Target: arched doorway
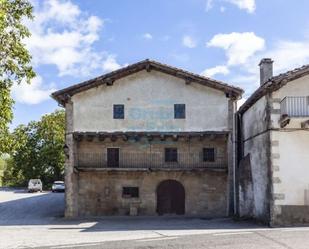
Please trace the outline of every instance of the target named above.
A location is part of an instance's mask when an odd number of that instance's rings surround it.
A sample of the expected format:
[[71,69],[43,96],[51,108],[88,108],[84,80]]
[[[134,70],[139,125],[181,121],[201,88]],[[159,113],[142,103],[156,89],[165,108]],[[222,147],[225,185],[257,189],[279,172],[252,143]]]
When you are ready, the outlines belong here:
[[165,180],[160,183],[157,188],[157,212],[159,215],[168,214],[174,214],[181,215],[185,214],[185,190],[182,184],[175,180]]

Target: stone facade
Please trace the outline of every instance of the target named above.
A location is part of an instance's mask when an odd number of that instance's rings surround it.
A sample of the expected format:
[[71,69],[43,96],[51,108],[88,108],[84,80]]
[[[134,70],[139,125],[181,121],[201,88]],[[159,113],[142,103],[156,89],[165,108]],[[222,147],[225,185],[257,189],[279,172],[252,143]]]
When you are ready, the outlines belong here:
[[[223,217],[227,215],[228,168],[227,147],[227,136],[219,136],[205,139],[195,138],[188,139],[180,138],[176,141],[170,138],[163,141],[157,138],[150,141],[144,137],[140,138],[138,142],[133,139],[126,141],[119,139],[115,141],[107,139],[103,142],[96,138],[90,141],[85,140],[77,141],[77,155],[82,157],[83,166],[78,174],[78,183],[79,187],[78,196],[78,216],[105,215],[128,215],[132,206],[137,208],[137,215],[156,215],[157,200],[156,191],[158,185],[165,180],[175,180],[182,184],[185,190],[185,215],[192,216]],[[120,162],[122,166],[129,168],[109,169],[89,169],[86,164],[91,162],[87,155],[96,155],[102,152],[104,156],[107,148],[119,148],[120,152]],[[201,153],[203,148],[211,148],[215,148],[216,154],[216,160],[213,164],[220,167],[194,169],[196,162],[202,163]],[[164,163],[164,148],[171,147],[178,149],[179,157],[177,164],[173,163]],[[138,187],[140,194],[139,198],[122,198],[122,187]],[[151,168],[143,167],[142,169],[144,155],[148,156],[153,152],[157,156],[149,166]],[[106,157],[100,157],[100,160],[106,160]],[[183,165],[184,169],[180,169],[178,165]],[[132,170],[132,161],[135,168]],[[86,162],[83,158],[86,157]]]
[[[111,170],[113,171],[79,172],[78,211],[78,216],[123,215],[130,215],[130,207],[137,207],[137,215],[157,215],[157,201],[156,190],[160,182],[170,179],[175,180],[182,184],[185,190],[185,215],[192,216],[223,217],[227,215],[227,174],[223,171],[200,170],[192,171],[174,170],[160,171],[151,171],[147,170],[143,171],[125,171]],[[139,187],[139,198],[122,198],[122,187]]]
[[[68,149],[65,170],[66,194],[66,217],[112,215],[158,215],[158,187],[164,182],[171,184],[161,199],[167,195],[170,199],[164,205],[175,205],[172,194],[183,196],[177,186],[184,190],[184,210],[183,215],[192,216],[223,217],[234,213],[235,169],[235,121],[236,101],[242,93],[241,89],[155,62],[146,60],[123,69],[54,93],[53,97],[66,108],[66,145]],[[111,168],[107,162],[107,150],[116,149],[119,154],[118,165]],[[165,148],[177,149],[177,162],[168,162],[165,157]],[[113,118],[113,105],[124,105],[124,119]],[[174,107],[178,104],[185,105],[185,118],[176,118]],[[130,198],[123,194],[124,188],[138,188],[139,196]],[[211,150],[215,157],[214,161],[204,161],[203,156],[207,148]]]

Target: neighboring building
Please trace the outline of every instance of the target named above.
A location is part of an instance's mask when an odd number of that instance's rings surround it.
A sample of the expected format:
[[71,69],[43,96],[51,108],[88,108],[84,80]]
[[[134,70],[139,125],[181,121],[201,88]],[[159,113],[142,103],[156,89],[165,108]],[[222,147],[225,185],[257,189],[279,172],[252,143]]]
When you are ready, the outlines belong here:
[[66,109],[66,150],[67,158],[65,168],[66,194],[66,208],[65,213],[66,217],[109,215],[147,215],[176,214],[198,216],[222,217],[233,211],[233,195],[235,187],[233,183],[235,162],[234,121],[237,99],[241,98],[242,89],[153,61],[145,60],[88,81],[56,92],[51,95]]
[[261,85],[248,99],[240,109],[238,117],[239,123],[239,131],[240,151],[238,155],[240,162],[238,170],[239,186],[239,216],[244,217],[253,217],[274,226],[309,222],[309,131],[309,65],[272,77],[272,59],[263,59],[260,64],[261,78]]

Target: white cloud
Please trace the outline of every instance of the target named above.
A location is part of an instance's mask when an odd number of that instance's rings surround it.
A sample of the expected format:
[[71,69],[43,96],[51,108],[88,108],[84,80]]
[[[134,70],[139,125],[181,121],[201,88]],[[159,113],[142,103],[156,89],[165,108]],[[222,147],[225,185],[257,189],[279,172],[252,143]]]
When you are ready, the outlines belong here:
[[206,11],[208,11],[213,8],[213,0],[207,0],[206,5]]
[[70,75],[86,76],[90,75],[93,71],[102,69],[102,64],[110,58],[108,52],[99,52],[94,50],[94,42],[99,40],[100,31],[105,21],[96,16],[88,14],[80,10],[80,8],[69,0],[60,1],[56,0],[47,0],[45,1],[33,1],[35,20],[27,23],[32,35],[31,37],[25,40],[26,44],[32,55],[35,66],[39,66],[43,64],[50,65],[54,65],[57,67],[59,76]]
[[50,86],[46,88],[44,88],[42,79],[39,75],[32,79],[31,84],[27,84],[26,82],[23,82],[19,85],[13,85],[12,89],[12,93],[13,97],[17,103],[18,102],[28,104],[37,104],[50,98],[50,94],[54,91],[57,90],[52,86]]
[[[227,2],[236,5],[239,9],[244,10],[245,10],[249,13],[254,13],[256,8],[256,5],[255,0],[221,0],[221,2]],[[207,0],[206,5],[206,11],[210,10],[213,7],[214,3],[215,0]]]
[[235,65],[244,64],[252,56],[258,51],[263,50],[265,46],[265,42],[263,38],[257,36],[252,32],[238,33],[234,32],[227,34],[218,34],[213,37],[207,44],[208,47],[216,47],[224,49],[228,60],[227,64],[230,66]]
[[240,71],[233,75],[230,80],[233,84],[238,85],[242,87],[246,90],[246,96],[249,96],[259,85],[259,69],[258,64],[262,58],[272,58],[274,61],[274,75],[277,75],[309,63],[309,40],[305,39],[301,41],[292,41],[280,40],[273,44],[272,48],[269,48],[262,52],[258,53],[248,60],[246,64],[244,64],[239,67]]
[[227,66],[222,66],[222,65],[220,66],[216,66],[212,68],[207,69],[202,72],[201,75],[208,77],[212,77],[217,74],[221,74],[225,75],[229,74],[229,70]]
[[120,66],[116,61],[116,59],[114,55],[109,55],[103,63],[103,66],[102,67],[105,72],[108,72],[116,70],[120,68],[121,68],[121,64]]
[[153,36],[149,33],[144,33],[142,36],[144,39],[149,40],[153,39]]
[[243,9],[247,11],[249,13],[253,13],[255,11],[256,7],[255,0],[226,0],[226,1],[231,3],[237,6],[238,6],[239,9]]
[[182,44],[186,47],[191,48],[195,48],[197,44],[194,38],[188,35],[184,35],[186,36],[183,36],[182,40]]
[[274,61],[274,66],[275,72],[280,73],[309,63],[309,40],[299,41],[289,41],[281,40],[275,44],[274,49],[265,52],[259,59],[266,57],[271,57]]

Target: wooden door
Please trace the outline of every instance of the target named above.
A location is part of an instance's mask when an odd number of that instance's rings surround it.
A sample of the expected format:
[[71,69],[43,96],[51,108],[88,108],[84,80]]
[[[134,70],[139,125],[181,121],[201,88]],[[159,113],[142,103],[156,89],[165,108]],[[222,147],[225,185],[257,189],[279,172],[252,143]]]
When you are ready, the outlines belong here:
[[107,166],[110,167],[119,167],[119,148],[107,148]]
[[173,180],[166,180],[162,182],[158,185],[157,192],[157,211],[159,215],[168,214],[172,214],[183,215],[185,212],[185,192],[184,188],[180,182]]

